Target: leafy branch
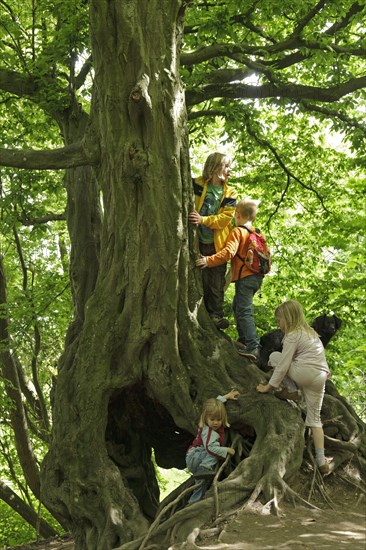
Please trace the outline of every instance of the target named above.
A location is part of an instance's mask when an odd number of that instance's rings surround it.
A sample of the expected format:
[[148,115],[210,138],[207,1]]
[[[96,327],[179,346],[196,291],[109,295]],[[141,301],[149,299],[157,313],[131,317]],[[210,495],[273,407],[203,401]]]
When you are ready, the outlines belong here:
[[188,106],[197,104],[207,100],[220,97],[234,99],[257,99],[281,97],[295,100],[308,99],[320,102],[335,102],[344,96],[362,88],[366,87],[366,75],[358,78],[353,78],[336,86],[325,88],[290,83],[281,85],[275,84],[266,84],[259,86],[253,86],[241,83],[223,84],[209,84],[186,91],[186,101]]
[[[321,204],[325,212],[330,213],[330,212],[325,205],[323,197],[318,193],[318,191],[305,183],[300,179],[287,167],[285,163],[276,149],[269,141],[262,138],[258,136],[250,125],[248,120],[246,126],[248,134],[259,144],[264,147],[270,150],[279,165],[283,170],[287,174],[288,178],[291,178],[301,185],[304,188],[314,193]],[[287,190],[289,184],[289,180],[286,189]]]
[[272,218],[274,218],[277,213],[278,212],[281,205],[284,201],[285,197],[290,186],[291,178],[289,174],[287,174],[287,182],[285,187],[281,194],[281,196],[279,200],[278,200],[274,211],[272,211],[268,219],[267,224],[269,228],[271,223]]
[[338,110],[332,109],[319,105],[314,104],[309,102],[305,100],[298,102],[303,108],[310,112],[316,112],[321,114],[325,116],[330,119],[338,119],[345,123],[347,126],[359,129],[366,135],[366,125]]

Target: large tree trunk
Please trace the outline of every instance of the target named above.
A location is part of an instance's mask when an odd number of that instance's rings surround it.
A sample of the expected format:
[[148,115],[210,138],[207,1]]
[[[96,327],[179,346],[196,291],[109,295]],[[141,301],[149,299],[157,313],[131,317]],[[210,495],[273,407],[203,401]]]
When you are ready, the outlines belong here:
[[[282,479],[298,469],[302,459],[304,427],[299,409],[283,410],[290,405],[256,394],[255,386],[263,377],[262,373],[237,355],[230,342],[220,336],[205,311],[198,291],[197,272],[194,267],[192,234],[187,229],[188,211],[192,207],[184,98],[178,63],[183,20],[183,2],[179,0],[151,0],[147,2],[92,0],[90,4],[91,30],[95,76],[89,140],[84,143],[100,148],[101,161],[96,170],[96,178],[103,194],[104,212],[99,273],[95,291],[87,302],[80,337],[67,347],[61,362],[55,395],[53,441],[42,468],[43,490],[49,505],[69,522],[78,549],[110,549],[139,538],[146,531],[157,510],[159,494],[151,458],[153,448],[158,465],[184,467],[185,448],[195,429],[197,415],[204,399],[237,385],[243,396],[229,408],[234,425],[242,434],[237,471],[221,485],[226,507],[233,505],[257,489],[270,498],[274,491],[283,489]],[[197,504],[182,511],[185,520],[197,517]],[[211,514],[212,504],[208,498],[204,503],[202,521]],[[263,443],[268,433],[272,451]],[[249,433],[250,457],[245,441]]]
[[53,442],[43,470],[45,491],[54,508],[69,519],[80,547],[97,548],[111,547],[135,537],[148,526],[146,517],[153,517],[158,501],[158,490],[151,462],[151,443],[143,435],[152,428],[149,419],[159,424],[158,415],[170,426],[181,425],[187,429],[195,414],[189,393],[191,381],[179,352],[181,331],[196,330],[196,315],[187,315],[196,303],[192,271],[188,256],[187,215],[190,198],[185,106],[178,65],[182,21],[179,13],[181,1],[170,1],[130,4],[129,2],[90,2],[95,80],[91,116],[91,138],[100,146],[101,160],[95,175],[103,193],[104,208],[99,275],[95,292],[87,305],[82,333],[77,343],[65,350],[57,383],[54,412]]

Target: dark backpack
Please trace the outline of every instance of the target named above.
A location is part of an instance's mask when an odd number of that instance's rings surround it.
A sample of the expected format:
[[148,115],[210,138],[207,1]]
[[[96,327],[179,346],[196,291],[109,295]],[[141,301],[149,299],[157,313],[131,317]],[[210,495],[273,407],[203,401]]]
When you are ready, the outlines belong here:
[[248,231],[249,235],[246,242],[244,258],[238,256],[249,270],[256,274],[265,275],[270,271],[271,259],[271,253],[263,233],[261,233],[260,229],[256,228],[253,231],[244,225],[242,227]]

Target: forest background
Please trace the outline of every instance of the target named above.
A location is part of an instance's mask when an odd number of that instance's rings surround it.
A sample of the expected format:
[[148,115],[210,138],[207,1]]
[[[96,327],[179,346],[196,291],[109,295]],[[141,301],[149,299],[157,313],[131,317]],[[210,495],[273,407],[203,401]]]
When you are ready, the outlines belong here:
[[[188,120],[191,173],[199,176],[206,156],[216,150],[230,154],[233,160],[230,182],[237,190],[240,198],[250,197],[261,202],[256,224],[265,231],[273,256],[272,269],[255,301],[256,321],[260,335],[275,328],[273,309],[285,299],[296,298],[302,303],[309,321],[322,314],[335,314],[342,319],[342,328],[326,350],[332,378],[340,393],[347,398],[361,418],[365,418],[365,277],[364,262],[366,215],[365,206],[366,176],[365,118],[366,102],[365,88],[361,87],[334,102],[331,107],[304,99],[254,97],[237,101],[208,99],[190,107]],[[0,383],[1,431],[0,454],[0,545],[13,545],[35,539],[35,530],[27,522],[39,527],[37,518],[41,505],[27,486],[14,442],[13,423],[14,402],[7,386],[6,359],[10,351],[15,360],[28,406],[27,413],[28,433],[39,464],[48,449],[52,421],[51,406],[53,382],[64,347],[65,335],[75,313],[70,278],[70,240],[66,221],[67,193],[63,171],[25,169],[27,165],[8,168],[6,159],[1,169],[0,244],[2,267],[1,319],[9,321],[9,337],[1,343],[2,377]],[[3,149],[38,149],[63,146],[56,114],[67,107],[67,94],[60,94],[59,83],[68,81],[70,72],[80,105],[88,114],[93,81],[84,10],[73,3],[40,4],[33,11],[17,2],[1,3],[0,111],[2,123],[0,133]],[[296,65],[286,67],[288,81],[314,82],[312,71],[316,71],[318,80],[329,86],[343,82],[348,70],[359,77],[365,74],[365,39],[361,8],[354,11],[350,35],[361,54],[338,50],[319,42],[311,63],[303,65],[301,75]],[[230,2],[214,11],[203,2],[187,13],[185,41],[187,52],[204,42],[213,43],[229,39],[233,7]],[[210,66],[203,63],[195,68],[182,62],[181,74],[189,93],[194,93],[209,71],[211,80],[215,83],[215,71],[238,70],[220,59]],[[268,66],[248,62],[236,79],[246,85],[259,88]],[[265,36],[283,32],[283,13],[279,11],[265,21],[258,32]],[[17,84],[17,75],[31,73],[48,86],[35,94],[25,80]],[[9,491],[20,498],[19,509],[24,520],[9,506]],[[226,295],[226,313],[232,322],[231,303],[233,290],[230,286]],[[295,16],[287,4],[281,7],[294,22]],[[51,525],[57,525],[44,509],[41,513]],[[361,3],[345,5],[345,13]],[[225,331],[235,339],[235,328]]]

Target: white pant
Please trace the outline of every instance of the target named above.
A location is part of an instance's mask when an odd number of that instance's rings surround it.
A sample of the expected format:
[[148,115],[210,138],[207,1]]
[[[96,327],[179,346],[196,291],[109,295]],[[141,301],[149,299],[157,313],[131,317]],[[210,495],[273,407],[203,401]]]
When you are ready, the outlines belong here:
[[[282,382],[285,387],[290,391],[295,391],[296,386],[302,389],[305,398],[307,413],[305,422],[308,427],[322,427],[320,415],[323,401],[325,385],[328,375],[326,371],[310,366],[302,366],[292,363],[285,377]],[[280,364],[282,356],[282,352],[273,352],[269,358],[269,365],[275,368]]]

